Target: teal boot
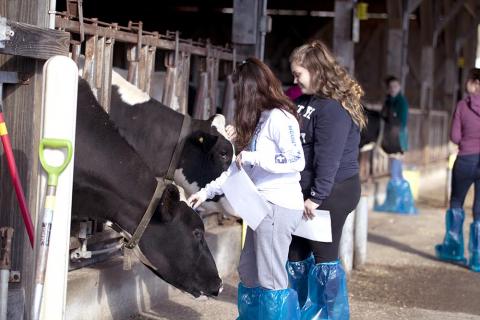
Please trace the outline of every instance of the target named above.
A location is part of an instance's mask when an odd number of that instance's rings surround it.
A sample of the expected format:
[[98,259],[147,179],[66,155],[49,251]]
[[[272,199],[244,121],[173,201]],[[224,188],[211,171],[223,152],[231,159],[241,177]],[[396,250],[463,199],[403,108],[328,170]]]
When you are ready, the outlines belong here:
[[238,306],[239,316],[237,320],[300,320],[300,309],[298,303],[298,298],[296,293],[293,289],[275,290],[270,290],[259,287],[253,288],[247,288],[240,283],[238,290]]
[[469,266],[472,271],[476,272],[480,272],[480,220],[478,220],[473,222],[470,226],[469,249],[470,253],[470,257]]
[[287,270],[289,282],[289,287],[293,289],[297,292],[299,303],[300,308],[302,308],[307,298],[308,292],[308,276],[310,271],[312,267],[315,263],[314,257],[310,255],[310,257],[302,261],[295,262],[289,261],[287,263]]
[[464,248],[463,229],[463,225],[465,213],[463,209],[459,208],[448,208],[445,218],[446,224],[446,232],[445,237],[443,243],[435,246],[435,250],[437,258],[444,261],[453,262],[461,264],[466,264],[466,260],[464,256]]
[[334,262],[316,264],[310,272],[308,282],[308,298],[301,312],[301,320],[348,320],[350,317],[346,276],[345,272],[341,264],[338,260]]

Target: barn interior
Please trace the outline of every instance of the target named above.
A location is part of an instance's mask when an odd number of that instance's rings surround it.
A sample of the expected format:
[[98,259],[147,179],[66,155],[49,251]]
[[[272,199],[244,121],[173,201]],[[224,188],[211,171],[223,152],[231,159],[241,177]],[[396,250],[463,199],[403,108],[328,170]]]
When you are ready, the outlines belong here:
[[[233,97],[227,97],[229,76],[236,64],[248,56],[263,57],[287,90],[293,83],[288,57],[294,48],[313,39],[321,39],[331,47],[339,59],[356,78],[365,90],[364,103],[367,108],[379,110],[385,99],[385,78],[393,74],[401,79],[403,90],[410,104],[409,141],[411,149],[404,159],[408,166],[419,169],[446,162],[451,153],[448,135],[450,121],[455,104],[464,94],[464,83],[469,69],[480,64],[480,3],[475,0],[331,0],[327,1],[251,0],[164,0],[154,4],[150,1],[78,0],[39,1],[27,0],[0,0],[0,15],[10,20],[47,28],[49,15],[55,14],[55,29],[68,34],[68,54],[78,62],[79,55],[88,56],[89,46],[99,39],[104,38],[103,50],[110,44],[111,56],[102,63],[123,74],[131,82],[170,107],[178,100],[175,110],[199,118],[208,118],[216,113],[225,113]],[[118,244],[119,234],[95,220],[78,220],[72,223],[70,243],[69,285],[66,305],[67,318],[81,319],[80,311],[88,307],[92,312],[104,312],[104,319],[117,318],[130,309],[134,313],[157,299],[167,299],[173,290],[139,264],[134,266],[133,276],[122,271],[122,258]],[[4,52],[0,50],[1,71],[13,71],[28,75],[29,80],[20,85],[8,85],[3,92],[7,123],[12,123],[11,135],[20,176],[35,224],[40,225],[40,170],[37,151],[42,123],[42,68],[46,55],[40,58],[15,51]],[[31,267],[34,257],[26,235],[22,233],[24,227],[10,181],[1,178],[0,191],[0,225],[12,225],[17,230],[13,242],[12,270],[18,271],[22,279],[12,283],[11,288],[20,290],[24,300],[29,301],[34,276]],[[239,259],[227,253],[240,251],[241,227],[236,219],[228,219],[222,213],[202,217],[211,234],[209,240],[224,264],[220,267],[225,275],[234,271]],[[362,182],[373,185],[388,175],[388,156],[367,151],[360,155]],[[142,65],[140,52],[144,48],[153,52],[148,66]],[[109,105],[109,87],[97,88],[100,99]],[[9,176],[6,159],[0,159],[0,178]],[[88,31],[98,28],[120,30],[126,34],[118,38],[107,31]],[[132,290],[145,298],[133,301],[129,298]],[[182,71],[169,80],[172,65]],[[88,252],[103,251],[104,253],[87,258]],[[141,44],[138,39],[158,38]],[[117,276],[126,283],[118,288]]]

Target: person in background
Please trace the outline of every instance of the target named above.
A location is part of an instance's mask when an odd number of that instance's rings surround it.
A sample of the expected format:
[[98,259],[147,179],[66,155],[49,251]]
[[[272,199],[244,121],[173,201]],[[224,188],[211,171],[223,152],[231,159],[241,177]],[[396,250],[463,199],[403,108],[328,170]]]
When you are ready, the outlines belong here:
[[375,211],[387,212],[403,214],[416,214],[417,210],[415,206],[414,201],[409,182],[403,177],[403,165],[402,161],[403,155],[408,149],[408,114],[409,105],[404,95],[402,94],[400,81],[395,76],[389,76],[385,82],[387,89],[387,96],[381,112],[381,117],[387,121],[389,126],[399,129],[398,136],[390,137],[383,137],[387,139],[395,138],[399,140],[392,142],[397,145],[393,148],[400,151],[395,154],[390,154],[390,180],[387,186],[385,202],[383,204],[374,206]]
[[[303,216],[303,198],[300,185],[300,171],[304,169],[305,161],[300,138],[300,132],[296,107],[284,94],[280,83],[267,66],[256,58],[250,58],[237,67],[233,75],[234,92],[237,103],[234,120],[234,141],[240,152],[236,158],[236,165],[247,173],[262,196],[268,201],[271,211],[255,230],[248,229],[238,268],[241,282],[238,289],[238,307],[240,320],[266,319],[287,320],[298,320],[300,316],[297,294],[294,290],[288,288],[288,276],[285,268],[292,236]],[[195,208],[207,199],[223,193],[222,186],[235,168],[235,163],[220,176],[187,200]],[[238,186],[238,192],[242,193],[242,186]]]
[[468,265],[472,271],[480,272],[480,69],[474,68],[469,71],[466,86],[467,96],[457,104],[453,118],[450,139],[459,146],[458,154],[453,167],[451,189],[450,206],[445,215],[446,231],[443,243],[435,246],[436,256],[441,260],[462,264],[466,264],[464,252],[463,224],[465,216],[465,212],[463,208],[465,199],[470,186],[474,183],[473,221],[470,226],[469,245],[470,259]]
[[306,164],[300,182],[304,198],[304,215],[308,218],[313,218],[316,209],[329,210],[331,219],[332,243],[327,243],[314,241],[294,236],[290,246],[289,259],[287,267],[291,287],[298,292],[300,305],[303,306],[301,318],[307,320],[317,319],[346,320],[350,315],[345,271],[339,261],[339,244],[344,223],[349,213],[355,209],[360,198],[361,190],[358,159],[359,153],[360,131],[366,124],[366,118],[360,100],[364,93],[361,87],[336,60],[325,44],[317,40],[299,47],[291,54],[290,61],[295,83],[299,85],[303,95],[296,99],[297,109],[301,117],[301,135]]

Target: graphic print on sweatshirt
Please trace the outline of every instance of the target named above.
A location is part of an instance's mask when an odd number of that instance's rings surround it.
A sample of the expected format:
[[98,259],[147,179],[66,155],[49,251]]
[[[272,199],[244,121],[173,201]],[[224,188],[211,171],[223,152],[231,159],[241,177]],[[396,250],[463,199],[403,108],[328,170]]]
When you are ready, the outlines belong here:
[[[281,153],[274,153],[274,159],[275,163],[282,164],[289,163],[293,163],[297,161],[302,158],[301,147],[298,146],[295,139],[295,133],[293,125],[288,124],[287,128],[289,133],[290,143],[295,147],[295,151],[291,150]],[[269,118],[265,119],[262,117],[259,121],[253,134],[249,146],[249,151],[257,151],[257,143],[259,136],[265,135],[261,133],[263,129],[268,129],[264,127],[270,125],[265,122],[268,122]]]

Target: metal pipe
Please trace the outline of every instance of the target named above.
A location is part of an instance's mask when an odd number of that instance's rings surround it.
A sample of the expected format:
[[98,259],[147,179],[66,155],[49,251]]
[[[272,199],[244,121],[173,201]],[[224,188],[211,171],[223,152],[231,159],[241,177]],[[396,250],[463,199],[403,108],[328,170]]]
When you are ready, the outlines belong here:
[[10,272],[7,268],[7,270],[0,270],[0,320],[6,320],[7,318],[7,310],[8,292],[8,288]]
[[0,320],[7,320],[8,292],[8,285],[10,276],[11,260],[11,246],[13,234],[13,228],[8,227],[4,227],[0,229],[0,233],[2,248],[1,246],[0,267]]
[[56,0],[50,0],[49,5],[49,22],[48,27],[49,29],[53,29],[55,28],[55,24],[56,12],[55,13],[56,7]]

